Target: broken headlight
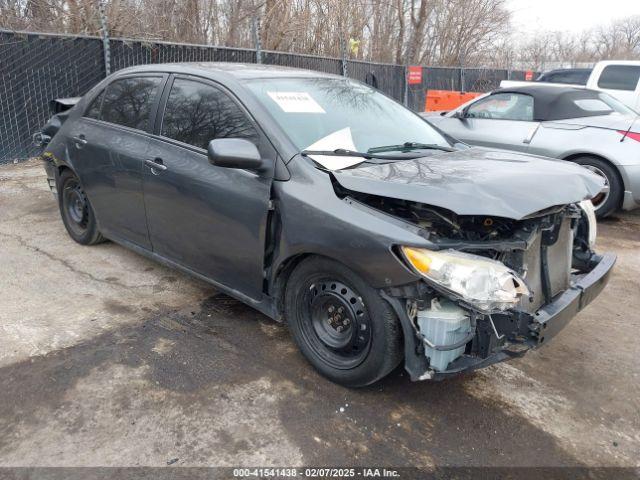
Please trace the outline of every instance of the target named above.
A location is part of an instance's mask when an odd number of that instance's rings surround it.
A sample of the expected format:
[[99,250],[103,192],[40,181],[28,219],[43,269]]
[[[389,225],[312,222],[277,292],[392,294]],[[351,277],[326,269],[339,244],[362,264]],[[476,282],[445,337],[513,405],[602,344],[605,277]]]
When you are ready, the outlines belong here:
[[453,250],[437,251],[411,247],[401,247],[402,254],[412,268],[432,284],[456,295],[479,311],[487,313],[505,310],[516,305],[523,295],[529,295],[529,291],[517,274],[500,262],[482,257]]

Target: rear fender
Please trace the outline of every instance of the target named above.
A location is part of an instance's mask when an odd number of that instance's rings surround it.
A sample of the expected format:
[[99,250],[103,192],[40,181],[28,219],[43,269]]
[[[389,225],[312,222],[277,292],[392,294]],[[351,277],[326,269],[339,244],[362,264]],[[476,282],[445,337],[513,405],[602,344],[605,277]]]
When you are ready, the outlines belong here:
[[36,146],[43,147],[47,145],[60,129],[69,116],[71,110],[81,99],[81,97],[73,97],[71,98],[62,98],[51,100],[49,103],[50,110],[53,115],[42,128],[41,131],[33,135],[33,142]]

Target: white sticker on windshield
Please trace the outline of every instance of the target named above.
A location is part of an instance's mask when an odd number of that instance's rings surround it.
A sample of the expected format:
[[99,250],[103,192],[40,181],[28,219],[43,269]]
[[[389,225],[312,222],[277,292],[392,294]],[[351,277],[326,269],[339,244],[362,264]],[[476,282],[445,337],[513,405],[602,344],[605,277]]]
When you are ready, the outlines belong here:
[[313,99],[309,93],[305,92],[266,92],[280,107],[285,113],[326,113],[324,109]]
[[[336,149],[356,150],[353,139],[350,127],[346,127],[320,139],[309,146],[304,150],[311,151],[332,151]],[[354,165],[363,161],[364,159],[360,157],[339,156],[327,155],[310,155],[310,157],[325,168],[331,170],[336,170],[348,167]]]

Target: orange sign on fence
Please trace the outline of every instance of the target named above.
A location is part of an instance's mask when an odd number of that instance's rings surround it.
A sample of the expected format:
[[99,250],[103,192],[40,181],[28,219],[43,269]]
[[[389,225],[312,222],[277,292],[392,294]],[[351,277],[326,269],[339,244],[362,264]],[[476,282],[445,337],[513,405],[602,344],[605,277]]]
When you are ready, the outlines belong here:
[[409,66],[407,74],[407,81],[409,85],[414,85],[422,83],[422,66]]

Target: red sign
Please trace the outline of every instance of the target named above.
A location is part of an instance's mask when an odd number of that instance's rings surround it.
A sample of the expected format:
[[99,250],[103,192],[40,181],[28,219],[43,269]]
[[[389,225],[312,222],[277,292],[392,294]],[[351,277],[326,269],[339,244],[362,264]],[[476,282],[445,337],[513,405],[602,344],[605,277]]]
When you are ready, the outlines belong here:
[[421,84],[422,82],[422,66],[409,66],[407,76],[409,86],[410,85]]
[[529,70],[525,72],[525,80],[528,81],[532,81],[533,79],[533,71]]

